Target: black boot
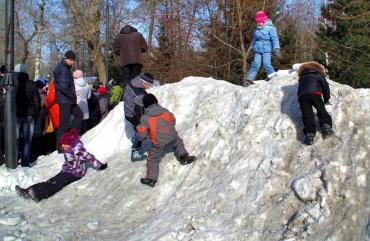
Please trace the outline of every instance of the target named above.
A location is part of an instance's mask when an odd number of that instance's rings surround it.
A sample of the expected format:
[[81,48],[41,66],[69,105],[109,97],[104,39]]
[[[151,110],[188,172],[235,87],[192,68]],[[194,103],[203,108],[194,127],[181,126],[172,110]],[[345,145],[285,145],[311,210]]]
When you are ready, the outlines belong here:
[[304,143],[307,145],[312,145],[314,141],[315,134],[313,133],[307,133],[305,138]]
[[186,165],[191,163],[195,161],[196,159],[196,157],[194,156],[190,156],[187,154],[183,154],[185,155],[181,155],[179,158],[179,161],[181,165]]
[[142,184],[149,185],[147,186],[153,187],[155,186],[156,180],[151,179],[147,178],[141,178],[140,181]]
[[332,136],[334,133],[331,126],[328,124],[323,124],[322,129],[323,138],[326,138]]
[[31,196],[29,194],[27,189],[24,189],[20,187],[17,185],[16,184],[15,189],[16,193],[22,197],[22,198],[27,199],[31,199]]

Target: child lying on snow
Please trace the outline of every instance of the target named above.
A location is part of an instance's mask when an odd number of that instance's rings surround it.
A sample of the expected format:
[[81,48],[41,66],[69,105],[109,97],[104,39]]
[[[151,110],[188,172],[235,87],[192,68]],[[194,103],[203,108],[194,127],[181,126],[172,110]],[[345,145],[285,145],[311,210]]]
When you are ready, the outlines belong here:
[[159,163],[164,155],[165,155],[168,148],[173,148],[175,156],[180,163],[180,164],[184,165],[192,163],[197,158],[194,156],[190,156],[184,146],[183,141],[179,136],[175,128],[176,119],[173,114],[166,109],[160,106],[156,97],[152,94],[146,94],[143,99],[143,103],[145,111],[140,120],[140,123],[137,127],[137,133],[139,140],[143,141],[149,136],[152,146],[147,158],[147,174],[146,178],[141,178],[140,183],[153,187],[158,179],[159,169]]
[[59,191],[63,188],[71,183],[76,181],[82,178],[85,174],[87,170],[86,166],[86,162],[90,162],[94,167],[100,170],[107,168],[107,163],[103,164],[96,159],[93,155],[87,152],[79,138],[77,129],[74,128],[62,135],[60,140],[63,150],[64,154],[65,162],[62,167],[62,171],[55,176],[48,180],[48,181],[32,185],[31,187],[25,189],[21,188],[17,185],[15,187],[17,193],[21,196],[26,199],[31,199],[37,202],[50,197]]

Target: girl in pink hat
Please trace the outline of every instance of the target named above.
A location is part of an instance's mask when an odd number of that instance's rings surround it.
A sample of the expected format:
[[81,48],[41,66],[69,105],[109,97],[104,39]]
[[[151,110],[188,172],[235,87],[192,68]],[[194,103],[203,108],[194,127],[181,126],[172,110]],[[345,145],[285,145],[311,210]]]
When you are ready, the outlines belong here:
[[265,70],[268,75],[276,72],[271,63],[271,55],[274,54],[278,57],[280,57],[280,48],[279,41],[276,30],[272,22],[268,17],[264,11],[258,11],[255,16],[255,22],[257,26],[255,31],[251,45],[254,53],[254,59],[251,65],[249,70],[244,79],[244,86],[248,86],[252,84],[257,74],[262,63]]

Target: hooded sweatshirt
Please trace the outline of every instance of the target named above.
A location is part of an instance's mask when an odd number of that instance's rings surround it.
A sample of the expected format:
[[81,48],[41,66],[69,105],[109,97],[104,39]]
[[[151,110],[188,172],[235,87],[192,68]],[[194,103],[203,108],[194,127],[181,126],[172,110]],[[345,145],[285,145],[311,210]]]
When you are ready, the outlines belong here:
[[90,87],[89,86],[84,78],[77,78],[79,79],[74,79],[74,82],[77,100],[77,105],[79,106],[83,113],[83,120],[85,120],[89,119],[89,112],[87,99],[89,99],[91,95]]

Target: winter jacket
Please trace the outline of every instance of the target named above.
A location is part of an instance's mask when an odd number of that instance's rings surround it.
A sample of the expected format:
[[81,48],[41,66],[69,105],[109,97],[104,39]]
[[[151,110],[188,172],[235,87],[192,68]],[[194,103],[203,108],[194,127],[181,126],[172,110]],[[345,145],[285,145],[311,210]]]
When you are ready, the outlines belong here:
[[102,163],[97,160],[94,155],[93,155],[86,151],[82,143],[78,138],[68,149],[64,151],[64,154],[65,162],[62,167],[62,172],[69,173],[77,177],[83,177],[85,174],[87,170],[86,163],[91,163],[94,167],[98,169],[101,167]]
[[69,104],[73,105],[77,103],[77,99],[75,89],[74,81],[72,73],[70,69],[71,67],[67,65],[67,64],[63,59],[62,62],[58,64],[57,65],[53,72],[54,77],[55,81],[56,99],[57,104]]
[[257,26],[257,27],[253,36],[252,44],[252,48],[254,52],[259,54],[266,53],[272,53],[274,49],[279,49],[280,47],[277,32],[271,20],[267,20],[267,21],[263,27]]
[[144,96],[147,93],[144,88],[141,82],[140,77],[141,76],[138,76],[133,79],[130,82],[126,87],[124,93],[124,112],[125,116],[130,117],[135,117],[140,118],[142,114],[144,106],[142,101]]
[[146,52],[148,47],[146,42],[142,34],[136,31],[138,30],[130,25],[126,25],[126,26],[122,28],[120,32],[116,37],[114,43],[114,52],[118,55],[120,55],[120,62],[121,66],[132,64],[139,64],[143,65],[143,58],[142,53]]
[[83,120],[85,120],[89,119],[89,112],[87,98],[88,100],[91,96],[91,92],[90,88],[88,84],[84,78],[77,78],[79,79],[74,79],[75,88],[77,100],[77,105],[79,106],[83,113]]
[[99,87],[95,93],[94,93],[96,96],[99,102],[99,107],[101,115],[101,119],[103,119],[108,115],[109,111],[109,99],[110,97],[108,92],[105,87],[101,86],[99,86]]
[[48,109],[49,113],[51,119],[53,124],[53,128],[56,129],[59,127],[59,106],[57,102],[56,104],[55,84],[55,81],[52,81],[50,85],[49,84],[49,88],[44,104],[47,109]]
[[140,124],[137,127],[137,135],[140,140],[145,140],[148,136],[153,146],[164,146],[178,137],[178,134],[175,128],[176,121],[175,117],[171,112],[157,104],[153,104],[146,109],[140,120]]
[[41,104],[40,96],[37,88],[34,82],[29,79],[29,74],[22,72],[18,72],[20,73],[15,73],[16,81],[16,117],[25,117],[30,116],[36,119],[39,115]]
[[299,81],[298,92],[298,98],[306,94],[312,94],[323,95],[324,103],[330,99],[330,90],[329,85],[325,77],[325,71],[324,67],[320,64],[316,62],[312,61],[313,62],[308,62],[301,65],[298,70]]

